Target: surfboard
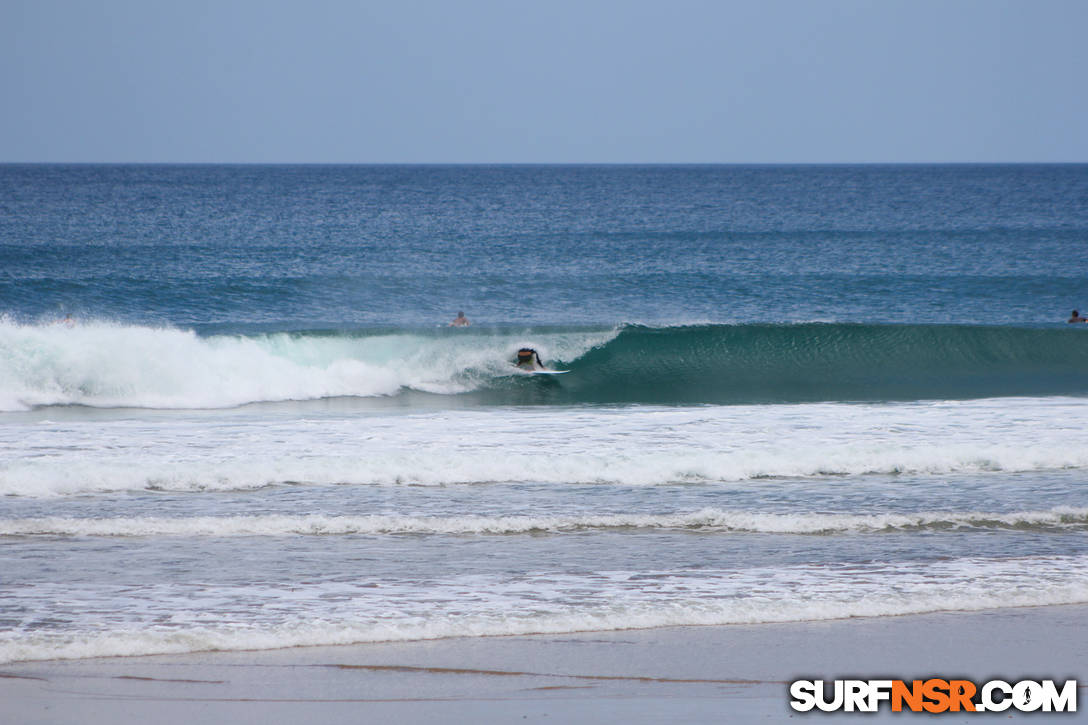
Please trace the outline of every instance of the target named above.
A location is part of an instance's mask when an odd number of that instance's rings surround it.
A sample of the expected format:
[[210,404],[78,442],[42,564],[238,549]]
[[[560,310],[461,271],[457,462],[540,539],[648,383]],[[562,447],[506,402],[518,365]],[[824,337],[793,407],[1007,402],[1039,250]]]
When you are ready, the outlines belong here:
[[562,374],[570,372],[569,370],[525,370],[519,368],[517,372],[527,375],[553,375]]

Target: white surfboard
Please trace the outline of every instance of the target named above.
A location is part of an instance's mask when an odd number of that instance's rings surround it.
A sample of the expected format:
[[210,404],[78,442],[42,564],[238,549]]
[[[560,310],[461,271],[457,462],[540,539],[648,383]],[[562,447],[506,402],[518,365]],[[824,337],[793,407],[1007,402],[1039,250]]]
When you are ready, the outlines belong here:
[[555,375],[562,374],[570,372],[569,370],[536,370],[532,371],[525,371],[529,374],[538,375]]

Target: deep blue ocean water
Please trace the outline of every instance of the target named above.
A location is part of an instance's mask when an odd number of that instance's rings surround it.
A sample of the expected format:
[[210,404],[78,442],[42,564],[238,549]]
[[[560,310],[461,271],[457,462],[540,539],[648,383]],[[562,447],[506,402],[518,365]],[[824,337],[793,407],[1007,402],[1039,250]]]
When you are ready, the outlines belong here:
[[[438,637],[865,616],[1088,601],[1088,455],[1078,443],[1088,422],[1088,325],[1065,323],[1072,309],[1088,310],[1088,165],[818,166],[202,166],[0,165],[0,604],[0,661]],[[518,347],[531,346],[563,377],[524,376],[511,366]],[[460,309],[473,325],[447,326]]]
[[1040,325],[1060,323],[1074,306],[1088,306],[1082,248],[1088,223],[1088,166],[579,166],[10,166],[0,167],[0,309],[20,320],[62,313],[142,324],[169,324],[228,331],[429,326],[448,321],[462,308],[476,324],[773,323],[806,321]]

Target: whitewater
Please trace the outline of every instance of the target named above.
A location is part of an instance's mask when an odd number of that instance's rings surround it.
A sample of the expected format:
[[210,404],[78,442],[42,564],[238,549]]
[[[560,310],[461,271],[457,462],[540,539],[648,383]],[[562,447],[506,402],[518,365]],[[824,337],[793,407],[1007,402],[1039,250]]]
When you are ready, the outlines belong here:
[[13,566],[2,606],[14,628],[0,634],[0,661],[278,647],[429,638],[805,620],[1082,602],[1088,595],[1088,495],[1082,485],[1088,454],[1067,443],[1088,425],[1088,409],[1078,397],[1019,397],[948,401],[791,403],[768,405],[459,405],[411,404],[375,408],[365,397],[182,410],[46,406],[0,414],[0,539]]
[[747,481],[778,478],[1048,471],[1088,468],[1088,450],[1068,443],[1088,425],[1088,408],[1077,398],[1012,398],[887,404],[835,403],[765,406],[641,407],[588,406],[574,410],[545,406],[456,410],[373,410],[352,402],[308,406],[301,412],[281,407],[181,413],[147,418],[125,411],[50,409],[7,415],[0,436],[5,455],[0,465],[0,494],[39,497],[133,491],[238,491],[278,485],[436,486],[519,481],[556,485],[588,483],[623,487]]
[[199,336],[192,330],[92,321],[69,324],[55,322],[28,324],[0,320],[0,410],[24,410],[43,405],[83,405],[108,408],[221,408],[256,402],[393,395],[404,389],[441,394],[467,392],[496,377],[515,376],[510,361],[519,347],[530,344],[549,359],[574,359],[615,336],[615,331],[539,333],[529,340],[516,332],[465,336],[407,332],[240,335]]

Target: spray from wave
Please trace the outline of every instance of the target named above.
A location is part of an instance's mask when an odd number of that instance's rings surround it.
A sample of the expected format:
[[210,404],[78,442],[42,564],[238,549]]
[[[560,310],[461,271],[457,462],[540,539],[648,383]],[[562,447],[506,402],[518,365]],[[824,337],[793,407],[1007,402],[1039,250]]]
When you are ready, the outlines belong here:
[[519,345],[531,344],[552,358],[573,359],[615,335],[613,331],[566,331],[537,333],[527,342],[524,333],[391,332],[377,333],[281,333],[251,336],[235,335],[199,336],[193,331],[106,323],[63,325],[23,325],[4,321],[0,323],[0,410],[12,411],[51,405],[81,405],[108,408],[128,407],[173,409],[226,408],[249,403],[330,398],[390,396],[405,390],[447,395],[469,392],[516,373],[510,362]]

